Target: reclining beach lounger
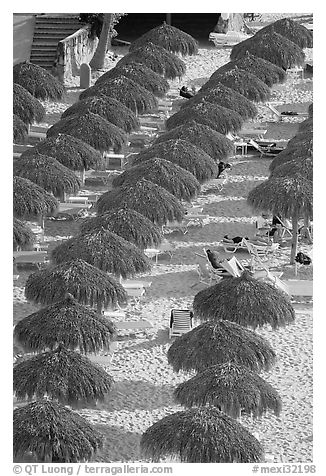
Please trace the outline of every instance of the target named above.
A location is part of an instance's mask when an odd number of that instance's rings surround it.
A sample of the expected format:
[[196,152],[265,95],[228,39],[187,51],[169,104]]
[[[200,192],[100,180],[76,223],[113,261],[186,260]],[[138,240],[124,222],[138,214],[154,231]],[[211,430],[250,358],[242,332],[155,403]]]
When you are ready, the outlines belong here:
[[49,257],[47,251],[15,251],[17,252],[13,252],[14,263],[15,265],[20,264],[32,264],[36,265],[39,269],[45,264],[49,262]]
[[277,110],[272,103],[268,102],[265,103],[265,104],[276,117],[281,122],[284,117],[307,117],[310,115],[307,113],[288,113],[290,114],[283,113]]
[[187,309],[183,310],[172,309],[170,317],[169,334],[169,338],[181,336],[191,330],[193,317],[193,312]]
[[261,146],[255,141],[253,139],[249,139],[248,141],[248,145],[252,146],[253,148],[259,152],[260,152],[260,159],[264,156],[271,157],[275,157],[276,155],[284,150],[284,148],[280,147],[267,147],[265,148]]

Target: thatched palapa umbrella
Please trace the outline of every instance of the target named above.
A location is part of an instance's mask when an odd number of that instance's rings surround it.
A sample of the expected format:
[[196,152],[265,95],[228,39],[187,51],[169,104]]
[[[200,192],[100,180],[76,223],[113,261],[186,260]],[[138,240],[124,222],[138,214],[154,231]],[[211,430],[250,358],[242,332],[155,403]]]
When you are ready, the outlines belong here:
[[309,147],[312,151],[313,145],[313,131],[309,130],[305,130],[307,131],[299,132],[288,141],[286,149],[287,148],[288,149],[293,147],[298,148],[302,146],[307,147]]
[[164,48],[172,53],[179,53],[183,56],[190,55],[196,55],[198,52],[198,43],[192,36],[177,28],[167,24],[165,21],[163,24],[150,30],[131,43],[129,50],[131,52],[150,43],[157,45]]
[[238,113],[244,120],[255,117],[258,112],[257,108],[254,103],[249,100],[241,94],[219,82],[214,88],[199,90],[195,96],[187,101],[182,107],[187,108],[204,101],[213,104],[227,108]]
[[284,70],[297,66],[301,66],[303,64],[305,57],[304,53],[300,47],[283,36],[271,30],[270,32],[258,34],[233,46],[230,57],[232,61],[239,59],[245,56],[247,52],[253,55],[264,59],[278,66]]
[[42,104],[32,95],[23,87],[18,84],[13,84],[13,113],[19,117],[26,124],[31,124],[34,122],[41,122],[45,115],[45,110]]
[[284,70],[278,66],[264,59],[257,56],[251,54],[247,51],[245,55],[237,60],[228,62],[219,68],[211,75],[210,79],[214,79],[220,73],[236,69],[244,70],[256,76],[268,86],[270,87],[277,83],[286,81],[286,74]]
[[14,165],[14,175],[30,180],[54,195],[55,197],[64,199],[65,193],[75,193],[80,189],[81,183],[74,172],[63,165],[54,158],[43,155],[36,152],[33,156],[29,156],[24,158],[20,158]]
[[182,463],[251,463],[264,461],[264,450],[258,440],[236,421],[216,408],[211,407],[183,410],[167,416],[150,426],[143,435],[140,444],[143,455],[154,462],[158,462],[163,458],[175,458]]
[[172,139],[161,143],[152,145],[132,158],[132,165],[138,165],[149,159],[156,158],[164,159],[176,164],[192,173],[197,179],[201,183],[208,181],[217,173],[217,167],[215,161],[203,150],[187,141],[179,139]]
[[103,401],[105,396],[112,388],[113,380],[111,376],[100,367],[94,364],[86,357],[76,352],[65,349],[61,344],[56,350],[44,352],[14,366],[13,373],[13,390],[18,400],[40,400],[46,396],[64,405],[69,405],[73,407],[80,406],[80,404],[94,404],[97,400]]
[[223,321],[213,322],[209,321],[200,325],[178,338],[170,347],[167,354],[169,364],[172,365],[174,371],[178,372],[182,370],[187,372],[193,370],[200,372],[214,365],[230,362],[244,366],[250,370],[257,372],[262,370],[269,371],[276,361],[276,355],[269,343],[263,338],[254,332],[242,326],[230,321]]
[[186,65],[182,60],[162,47],[149,42],[127,54],[115,65],[119,67],[123,65],[138,63],[143,64],[162,76],[167,79],[173,79],[182,77],[186,71]]
[[308,113],[310,118],[313,118],[313,103],[311,103],[308,107]]
[[93,457],[95,452],[103,446],[103,435],[90,425],[87,420],[75,412],[54,402],[46,400],[41,400],[15,409],[13,415],[13,453],[14,457],[25,457],[26,453],[31,452],[36,456],[38,462],[73,463],[87,461]]
[[308,158],[312,159],[313,155],[313,134],[311,133],[305,140],[297,142],[293,142],[289,145],[274,158],[269,167],[269,169],[272,173],[278,166],[285,164],[287,162],[306,160]]
[[146,161],[138,165],[133,166],[114,178],[112,184],[114,188],[128,183],[131,185],[143,178],[159,185],[175,196],[180,200],[184,200],[189,202],[196,197],[200,190],[200,184],[194,176],[189,172],[177,165],[164,159],[154,158]]
[[[108,319],[89,307],[78,303],[69,293],[63,299],[40,310],[24,318],[17,323],[14,330],[14,340],[28,352],[42,352],[49,349],[54,350],[61,344],[66,348],[73,350],[78,350],[82,353],[96,353],[101,350],[109,350],[112,341],[116,334],[116,330],[114,324]],[[121,289],[121,296],[123,296],[123,289]]]
[[149,91],[131,79],[121,75],[121,76],[111,79],[110,79],[84,90],[80,95],[79,98],[81,100],[95,96],[96,97],[103,96],[106,98],[113,98],[120,102],[130,109],[136,114],[143,114],[151,111],[157,108],[158,105],[156,97]]
[[97,85],[101,84],[109,79],[113,79],[122,75],[134,81],[158,97],[162,97],[166,94],[169,89],[169,82],[157,73],[143,64],[137,63],[128,64],[113,68],[102,75],[98,79],[95,84]]
[[305,120],[300,123],[298,129],[298,133],[311,132],[313,132],[313,117],[309,117],[309,118]]
[[312,32],[308,30],[305,26],[300,24],[299,22],[295,21],[290,18],[282,18],[266,26],[258,31],[255,35],[264,34],[273,31],[281,35],[291,41],[297,45],[301,48],[313,48],[313,36]]
[[312,157],[307,157],[305,158],[297,159],[286,161],[285,163],[281,164],[274,169],[271,174],[269,178],[295,177],[300,175],[304,178],[313,181],[313,162]]
[[193,303],[194,316],[203,321],[211,320],[215,322],[222,320],[227,320],[248,327],[255,329],[268,324],[274,329],[281,327],[293,322],[295,318],[295,312],[288,297],[281,291],[271,284],[252,277],[249,272],[245,271],[240,277],[228,279],[223,279],[218,284],[209,287],[196,294]]
[[202,87],[200,91],[203,92],[209,89],[214,89],[217,85],[221,83],[230,88],[233,89],[244,96],[249,100],[257,102],[267,101],[271,95],[269,87],[255,75],[249,72],[235,68],[231,70],[219,73],[215,72],[214,74],[214,78],[210,78]]
[[142,249],[151,248],[159,245],[163,238],[162,234],[159,228],[147,218],[134,210],[125,207],[123,208],[114,209],[109,212],[99,216],[86,219],[81,224],[80,229],[81,233],[86,233],[103,228],[112,232],[113,232]]
[[26,299],[45,306],[63,300],[68,292],[80,303],[86,305],[95,306],[99,309],[126,305],[127,301],[127,295],[125,290],[121,284],[104,272],[80,259],[76,259],[69,262],[65,262],[58,266],[52,266],[29,275],[25,288],[25,293]]
[[236,112],[230,109],[210,103],[211,102],[202,101],[201,102],[188,107],[183,108],[179,111],[171,116],[166,121],[166,129],[170,130],[176,127],[187,124],[189,122],[194,121],[208,126],[212,129],[222,134],[237,132],[241,129],[243,122],[242,117]]
[[13,139],[14,143],[19,144],[24,143],[24,141],[28,134],[28,125],[20,119],[17,115],[13,114]]
[[263,182],[250,191],[248,195],[247,201],[254,209],[262,211],[270,211],[274,215],[292,219],[292,224],[293,234],[291,251],[290,264],[294,264],[297,252],[298,234],[298,221],[301,216],[307,219],[312,218],[313,212],[313,182],[299,175],[294,177],[286,177],[272,178]]
[[20,85],[26,89],[35,97],[44,100],[50,99],[55,100],[61,100],[66,90],[65,89],[63,84],[49,72],[45,69],[35,64],[27,62],[21,62],[13,66],[13,82]]
[[33,244],[35,240],[35,236],[34,234],[28,225],[24,222],[14,217],[13,220],[13,244],[14,248],[27,246]]
[[173,139],[180,139],[189,142],[203,150],[216,161],[216,163],[226,158],[232,154],[234,149],[233,142],[218,132],[203,124],[199,124],[193,121],[184,125],[177,127],[172,130],[165,133],[154,140],[154,145]]
[[126,132],[129,133],[140,128],[140,122],[134,112],[119,101],[110,97],[100,96],[91,96],[91,97],[78,101],[64,111],[61,117],[63,119],[73,115],[84,114],[90,112],[97,114]]
[[120,151],[122,147],[127,141],[127,137],[124,131],[97,114],[90,112],[89,113],[73,115],[59,121],[47,130],[47,138],[58,135],[60,133],[71,135],[76,138],[84,141],[97,150],[104,152],[112,148],[115,150]]
[[148,272],[151,268],[149,259],[134,245],[114,233],[101,228],[101,229],[79,235],[63,242],[51,251],[51,258],[55,264],[59,264],[76,259],[81,259],[90,264],[102,270],[123,278],[129,278],[139,273]]
[[210,367],[189,380],[178,385],[174,391],[174,396],[177,402],[186,407],[201,406],[211,405],[217,408],[233,418],[240,418],[243,413],[248,414],[254,418],[259,418],[269,410],[274,411],[275,415],[279,417],[282,407],[282,401],[277,391],[266,381],[257,374],[240,365],[228,362],[227,363]]
[[15,217],[19,218],[36,217],[41,215],[52,214],[57,210],[59,204],[55,197],[48,193],[44,189],[27,179],[20,177],[13,177],[13,212]]
[[185,212],[181,202],[173,195],[163,188],[145,179],[141,179],[132,186],[128,184],[102,194],[97,201],[97,207],[98,213],[102,214],[118,207],[125,207],[130,208],[140,213],[159,226],[165,225],[168,221],[176,221],[181,222]]

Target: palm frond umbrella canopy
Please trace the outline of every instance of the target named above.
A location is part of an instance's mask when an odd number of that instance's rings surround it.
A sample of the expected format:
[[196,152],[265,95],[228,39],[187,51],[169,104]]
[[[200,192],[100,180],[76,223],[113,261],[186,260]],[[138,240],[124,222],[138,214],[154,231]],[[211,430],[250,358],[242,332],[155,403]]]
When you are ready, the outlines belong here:
[[26,89],[35,97],[44,100],[50,99],[51,100],[61,100],[65,92],[65,89],[63,84],[49,72],[45,69],[35,64],[27,62],[22,62],[13,66],[13,83],[19,84]]
[[162,234],[159,228],[147,218],[134,210],[127,208],[118,208],[99,216],[86,219],[82,223],[80,227],[81,233],[86,233],[103,228],[112,232],[113,232],[142,249],[157,247],[161,242],[163,238]]
[[78,114],[62,119],[48,129],[47,133],[47,137],[53,137],[61,133],[71,135],[76,138],[82,140],[100,152],[104,152],[112,148],[115,150],[120,151],[127,141],[127,136],[124,131],[97,114],[90,112],[83,114]]
[[14,248],[27,246],[33,244],[35,240],[35,236],[34,234],[28,225],[24,222],[14,217],[13,220],[13,244]]
[[177,165],[164,159],[154,158],[146,161],[141,164],[131,167],[118,176],[114,178],[112,183],[113,187],[117,187],[128,184],[132,185],[137,181],[143,178],[152,182],[162,187],[175,196],[180,200],[184,200],[189,202],[196,197],[200,190],[200,184],[194,176],[189,172]]
[[292,148],[293,147],[298,148],[303,145],[312,149],[313,147],[313,131],[309,130],[304,130],[306,131],[299,132],[288,141],[286,149]]
[[13,84],[13,113],[17,115],[23,122],[27,124],[31,124],[34,122],[41,122],[45,115],[45,110],[42,104],[23,87],[18,84]]
[[160,46],[173,53],[178,53],[183,56],[192,55],[196,55],[198,52],[198,43],[192,36],[181,30],[164,22],[163,24],[150,30],[131,43],[129,50],[131,52],[150,43]]
[[[79,303],[69,294],[61,300],[44,308],[24,318],[17,323],[14,330],[14,339],[28,352],[42,352],[49,349],[54,350],[61,344],[66,348],[72,350],[78,350],[83,353],[96,353],[101,350],[109,350],[112,341],[116,334],[116,330],[113,323],[89,307]],[[123,288],[120,293],[123,295]]]
[[262,102],[269,99],[271,93],[269,87],[255,75],[247,71],[235,68],[231,70],[215,74],[214,78],[211,78],[202,86],[200,91],[203,92],[209,89],[213,89],[221,83],[241,94],[249,100],[256,102]]
[[293,142],[289,147],[289,145],[274,158],[269,166],[269,170],[272,172],[278,167],[288,162],[305,160],[313,157],[313,135],[311,134],[306,140],[297,142]]
[[140,124],[138,118],[132,110],[117,100],[109,97],[99,96],[93,96],[82,100],[78,101],[64,111],[61,117],[63,119],[75,115],[84,114],[90,112],[97,114],[126,132],[129,133],[140,128]]
[[236,111],[204,101],[202,102],[183,108],[171,116],[166,121],[166,129],[170,130],[193,121],[209,126],[212,129],[222,134],[237,132],[241,129],[243,122],[242,118]]
[[313,132],[313,119],[314,118],[310,117],[309,118],[305,120],[300,123],[298,129],[298,133],[309,132]]
[[19,144],[24,143],[24,141],[28,134],[28,125],[23,121],[17,115],[13,114],[13,142]]
[[312,32],[298,22],[293,20],[289,18],[284,18],[276,21],[257,31],[256,35],[263,34],[273,31],[281,35],[291,41],[297,45],[301,48],[313,48],[313,36]]
[[206,153],[213,158],[216,163],[226,158],[232,154],[234,149],[233,142],[223,135],[212,129],[208,126],[191,121],[185,125],[179,126],[163,134],[155,139],[154,145],[170,140],[175,140],[180,139],[190,143],[201,149]]
[[256,56],[262,58],[278,66],[284,70],[297,66],[300,66],[304,63],[305,55],[301,48],[297,45],[283,36],[273,31],[256,35],[233,46],[230,57],[231,60],[237,60],[244,57],[248,51],[252,56]]
[[277,83],[284,82],[286,78],[286,73],[283,69],[276,65],[264,59],[257,56],[251,54],[247,51],[245,55],[237,60],[228,62],[219,68],[211,75],[210,79],[213,79],[221,73],[235,69],[244,70],[256,76],[268,86],[270,87]]
[[145,179],[141,179],[132,186],[128,184],[102,194],[97,201],[97,207],[98,213],[102,214],[117,208],[122,207],[130,208],[140,213],[151,221],[159,226],[165,225],[168,221],[176,221],[181,222],[184,215],[185,211],[180,201],[173,195],[165,189]]
[[216,408],[210,407],[203,407],[176,412],[161,419],[148,428],[142,436],[140,444],[142,454],[153,462],[160,462],[161,458],[177,460],[183,463],[245,463],[262,462],[264,458],[264,451],[259,441],[238,422]]
[[128,64],[138,63],[143,64],[162,76],[167,79],[181,78],[186,73],[186,65],[182,60],[162,47],[149,42],[143,46],[136,49],[129,53],[119,60],[116,66],[119,67]]
[[214,88],[199,90],[195,96],[187,101],[182,107],[187,108],[204,101],[213,104],[224,107],[230,110],[237,112],[244,120],[255,117],[258,112],[256,105],[241,94],[219,82]]
[[147,89],[146,89],[131,79],[121,75],[121,76],[111,79],[110,79],[86,89],[80,94],[79,99],[82,100],[92,97],[98,97],[103,96],[106,98],[113,98],[120,102],[136,114],[142,114],[150,112],[158,107],[157,98]]
[[275,415],[279,417],[282,407],[282,401],[277,391],[266,381],[256,373],[251,371],[240,365],[228,362],[224,364],[213,366],[195,376],[189,380],[178,385],[174,391],[174,396],[177,402],[186,407],[213,405],[231,417],[236,418],[240,418],[243,413],[248,414],[254,418],[259,418],[269,410],[274,411]]
[[136,82],[156,96],[158,97],[162,97],[166,94],[169,89],[169,84],[167,80],[157,73],[143,64],[137,63],[131,63],[123,66],[115,67],[105,73],[99,77],[95,83],[97,85],[99,85],[110,79],[113,79],[121,76],[122,75]]
[[215,322],[209,321],[200,325],[178,338],[170,347],[167,354],[169,364],[170,364],[175,372],[182,370],[188,372],[193,370],[200,372],[214,365],[223,364],[230,362],[243,366],[254,372],[269,371],[276,361],[276,354],[268,342],[256,333],[242,326],[230,321],[221,321]]
[[35,154],[35,155],[19,159],[14,166],[14,173],[15,175],[32,181],[47,191],[52,193],[55,197],[59,198],[63,197],[65,193],[75,193],[80,189],[81,183],[80,181],[74,172],[63,165],[55,159],[38,153]]
[[111,376],[100,367],[94,364],[86,357],[76,352],[65,349],[61,344],[56,350],[44,352],[14,366],[13,373],[13,390],[18,400],[39,400],[47,396],[47,397],[64,405],[68,405],[75,407],[81,404],[94,404],[96,400],[103,401],[105,396],[112,388],[113,380]]
[[122,306],[127,305],[127,295],[125,290],[121,284],[104,272],[80,259],[76,259],[69,262],[65,262],[58,266],[51,266],[43,270],[38,271],[29,275],[25,288],[25,296],[27,300],[46,306],[55,303],[64,299],[68,292],[81,304],[103,308]]
[[13,176],[13,212],[15,217],[19,218],[36,217],[40,215],[52,214],[57,210],[59,203],[55,197],[33,182],[25,178]]
[[36,457],[38,462],[72,463],[88,461],[94,456],[95,452],[102,448],[104,439],[103,435],[99,432],[84,418],[77,413],[63,406],[48,400],[40,400],[15,409],[13,413],[13,456],[23,458],[28,452],[32,452]]
[[148,160],[156,157],[167,160],[175,164],[192,173],[197,179],[201,183],[208,181],[217,173],[217,166],[214,160],[203,150],[187,141],[179,139],[172,139],[161,143],[152,145],[132,158],[132,165],[139,165]]
[[252,277],[249,272],[245,271],[240,277],[222,280],[218,284],[209,287],[196,294],[193,303],[194,316],[203,321],[211,320],[215,322],[221,320],[227,320],[243,326],[250,327],[254,329],[268,324],[274,329],[287,325],[295,320],[295,312],[289,298],[281,291],[272,284],[258,280]]
[[308,113],[310,118],[314,117],[313,116],[313,103],[311,103],[308,107]]
[[21,159],[40,154],[54,158],[64,166],[71,170],[80,171],[91,169],[102,162],[102,154],[84,141],[67,134],[59,134],[55,136],[47,138],[39,142],[32,148],[27,149],[21,156]]
[[295,177],[300,175],[306,179],[313,181],[313,161],[311,157],[307,157],[305,158],[301,158],[301,160],[296,159],[287,161],[285,163],[281,164],[272,171],[270,178]]
[[55,264],[59,264],[76,259],[82,259],[86,262],[102,270],[123,278],[128,278],[140,273],[150,271],[151,267],[149,259],[134,245],[114,233],[101,228],[101,229],[79,235],[63,242],[51,251],[51,258]]

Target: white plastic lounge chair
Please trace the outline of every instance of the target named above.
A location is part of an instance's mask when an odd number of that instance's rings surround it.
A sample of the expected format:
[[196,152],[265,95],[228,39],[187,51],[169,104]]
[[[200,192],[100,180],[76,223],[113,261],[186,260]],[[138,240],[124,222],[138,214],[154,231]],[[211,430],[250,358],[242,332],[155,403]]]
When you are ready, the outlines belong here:
[[274,157],[284,148],[267,148],[265,149],[263,148],[256,142],[252,139],[249,139],[248,142],[249,146],[250,145],[260,153],[260,158],[264,157],[265,156],[270,157]]
[[13,256],[15,265],[20,264],[35,264],[39,269],[43,265],[49,262],[48,252],[44,251],[15,251],[17,252],[13,252]]
[[226,33],[219,33],[211,32],[209,35],[209,41],[213,42],[215,46],[232,46],[250,37],[252,35],[248,35],[237,31],[229,31]]
[[307,117],[309,116],[308,113],[297,113],[292,115],[292,114],[283,114],[275,108],[273,104],[270,102],[266,102],[265,104],[276,117],[281,122],[284,117]]
[[277,243],[273,243],[270,245],[262,246],[256,245],[252,243],[244,238],[243,242],[247,247],[249,253],[251,257],[251,264],[254,270],[255,264],[255,263],[262,264],[262,260],[264,259],[268,259],[270,254],[272,254],[279,248],[279,244]]
[[149,259],[155,258],[155,262],[157,265],[158,261],[158,255],[160,254],[160,250],[158,249],[150,248],[146,248],[148,249],[144,249],[144,253]]
[[116,168],[116,162],[120,163],[119,164],[119,168],[122,170],[124,169],[126,162],[126,158],[124,154],[116,154],[108,152],[104,152],[103,155],[104,162],[105,166],[105,168],[110,170]]
[[65,203],[81,204],[85,205],[88,204],[88,197],[84,196],[70,196],[66,199]]
[[110,310],[104,310],[103,314],[105,317],[112,318],[118,318],[125,319],[126,315],[125,311],[119,310],[119,309],[114,311]]
[[182,310],[172,309],[171,312],[170,319],[169,334],[169,338],[181,336],[191,330],[192,326],[193,312],[189,310]]
[[247,248],[245,244],[244,244],[242,239],[239,243],[233,243],[226,242],[222,240],[221,243],[225,252],[228,253],[234,253],[239,250],[247,250]]
[[152,282],[151,281],[139,280],[129,279],[125,280],[121,279],[119,281],[121,285],[127,289],[136,288],[147,288],[151,286],[152,284]]

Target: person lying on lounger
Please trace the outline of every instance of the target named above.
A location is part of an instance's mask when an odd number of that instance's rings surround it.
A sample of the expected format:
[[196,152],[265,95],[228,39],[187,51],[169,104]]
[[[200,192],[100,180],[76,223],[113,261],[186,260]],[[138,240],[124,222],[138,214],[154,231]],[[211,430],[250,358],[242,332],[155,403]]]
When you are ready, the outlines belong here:
[[250,238],[246,237],[236,236],[235,237],[230,239],[227,234],[223,237],[223,241],[224,243],[235,244],[241,243],[242,240],[245,239],[256,245],[266,245],[270,244],[267,238],[261,237],[254,237]]
[[220,257],[219,253],[216,251],[212,251],[208,249],[207,248],[206,252],[209,260],[211,264],[214,269],[224,269],[221,265],[220,263],[223,261]]

